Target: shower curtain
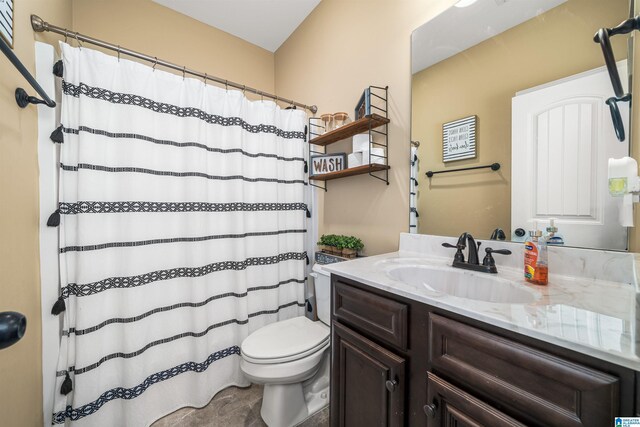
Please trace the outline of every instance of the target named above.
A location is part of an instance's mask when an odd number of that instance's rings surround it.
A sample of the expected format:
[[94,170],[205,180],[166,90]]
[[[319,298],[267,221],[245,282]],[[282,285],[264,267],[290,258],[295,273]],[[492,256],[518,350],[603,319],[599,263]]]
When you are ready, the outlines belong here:
[[239,345],[248,334],[266,324],[303,314],[307,254],[305,250],[306,215],[305,188],[306,114],[300,110],[283,110],[270,101],[248,101],[240,91],[230,91],[85,48],[75,48],[63,43],[63,82],[60,199],[60,298],[52,310],[64,317],[52,423],[85,426],[144,426],[182,406],[204,406],[216,392],[229,385],[249,386],[239,368]]

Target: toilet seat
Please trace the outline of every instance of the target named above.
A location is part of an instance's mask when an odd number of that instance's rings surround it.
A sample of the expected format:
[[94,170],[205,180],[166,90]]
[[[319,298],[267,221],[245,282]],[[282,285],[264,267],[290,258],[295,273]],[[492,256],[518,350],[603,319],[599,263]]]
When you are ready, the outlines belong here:
[[257,364],[275,364],[299,360],[324,348],[328,345],[330,337],[330,328],[321,322],[315,322],[303,316],[290,319],[270,324],[259,329],[247,337],[241,344],[241,354],[246,361]]

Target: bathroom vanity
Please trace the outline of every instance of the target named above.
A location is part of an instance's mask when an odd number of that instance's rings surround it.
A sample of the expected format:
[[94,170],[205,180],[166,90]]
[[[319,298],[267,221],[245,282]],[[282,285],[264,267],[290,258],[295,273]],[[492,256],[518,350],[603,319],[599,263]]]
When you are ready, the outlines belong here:
[[452,255],[438,247],[443,237],[403,234],[398,252],[327,266],[332,273],[332,357],[331,426],[468,426],[613,426],[615,416],[640,416],[638,393],[640,362],[637,346],[635,255],[631,254],[563,248],[559,259],[551,259],[551,281],[548,287],[526,285],[517,266],[522,260],[518,244],[486,242],[496,249],[510,248],[515,255],[497,261],[499,271],[496,276],[450,268]]

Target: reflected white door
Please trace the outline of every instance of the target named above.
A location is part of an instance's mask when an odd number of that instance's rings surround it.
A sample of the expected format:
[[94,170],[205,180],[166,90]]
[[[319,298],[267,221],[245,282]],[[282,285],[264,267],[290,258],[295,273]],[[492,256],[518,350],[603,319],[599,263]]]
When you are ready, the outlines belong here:
[[[627,102],[619,103],[627,137],[623,143],[616,138],[606,100],[614,94],[606,69],[602,67],[548,84],[516,95],[512,101],[512,234],[518,227],[527,231],[534,229],[536,221],[540,230],[547,227],[550,218],[554,218],[567,246],[573,246],[623,250],[627,249],[627,228],[621,226],[618,220],[621,198],[611,197],[608,192],[607,165],[609,157],[618,158],[628,155],[629,111]],[[618,68],[622,81],[627,74],[626,61],[619,61]]]

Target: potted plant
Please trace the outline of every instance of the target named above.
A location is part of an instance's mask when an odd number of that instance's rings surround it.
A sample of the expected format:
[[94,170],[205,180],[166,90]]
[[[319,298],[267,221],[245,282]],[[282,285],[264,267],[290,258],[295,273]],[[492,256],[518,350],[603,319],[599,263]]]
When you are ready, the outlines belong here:
[[364,246],[363,242],[359,239],[353,236],[346,236],[348,237],[343,236],[344,238],[342,242],[342,256],[348,258],[356,258],[358,251],[363,250]]
[[330,253],[332,254],[341,255],[341,247],[339,250],[337,246],[338,244],[338,236],[332,234],[330,235],[322,235],[320,239],[317,244],[318,244],[322,252]]
[[320,239],[317,243],[321,251],[349,258],[355,258],[359,250],[363,249],[364,246],[361,240],[352,236],[336,235],[332,234],[330,235],[322,235]]

